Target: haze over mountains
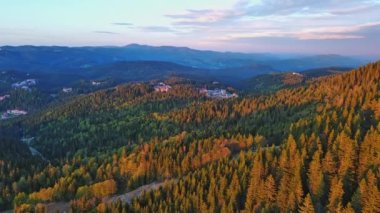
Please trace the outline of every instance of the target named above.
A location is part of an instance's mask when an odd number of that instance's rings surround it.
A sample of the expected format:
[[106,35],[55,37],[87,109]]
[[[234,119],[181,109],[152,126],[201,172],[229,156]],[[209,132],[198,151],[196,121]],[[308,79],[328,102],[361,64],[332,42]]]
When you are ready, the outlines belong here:
[[242,67],[257,65],[264,65],[269,66],[278,71],[295,70],[301,70],[322,67],[336,66],[353,67],[369,62],[362,59],[337,55],[317,55],[313,56],[289,54],[249,53],[218,52],[212,51],[204,51],[196,50],[184,47],[175,47],[165,46],[157,47],[144,45],[133,44],[122,47],[74,47],[42,46],[3,46],[0,50],[0,69],[17,69],[30,71],[37,70],[55,70],[60,71],[68,69],[85,68],[117,62],[124,61],[160,61],[176,63],[185,66],[206,69],[220,69]]
[[164,78],[174,75],[198,79],[219,81],[241,87],[241,81],[248,79],[260,74],[288,71],[302,71],[310,69],[330,67],[354,68],[369,61],[368,60],[338,55],[307,55],[285,54],[255,53],[243,53],[204,51],[181,47],[162,46],[158,47],[144,45],[132,44],[121,47],[70,47],[48,46],[4,46],[0,48],[0,70],[12,70],[37,76],[46,85],[52,84],[58,87],[76,84],[79,80],[111,79],[118,83],[133,81],[140,81]]

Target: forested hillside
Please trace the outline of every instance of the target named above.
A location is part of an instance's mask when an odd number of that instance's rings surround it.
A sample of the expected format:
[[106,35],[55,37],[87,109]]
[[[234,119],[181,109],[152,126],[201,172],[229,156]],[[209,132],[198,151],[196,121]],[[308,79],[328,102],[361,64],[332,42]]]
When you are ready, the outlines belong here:
[[242,82],[245,87],[245,89],[252,93],[256,93],[260,94],[265,93],[272,92],[280,89],[296,87],[306,83],[314,78],[338,74],[352,70],[348,68],[329,67],[327,68],[323,68],[317,69],[307,70],[300,72],[286,72],[272,73],[259,75]]
[[[51,106],[24,119],[0,123],[2,129],[0,171],[0,210],[13,209],[17,212],[42,212],[56,208],[62,210],[56,202],[62,202],[74,212],[326,212],[380,212],[380,61],[346,73],[317,78],[292,88],[284,89],[265,95],[243,94],[237,98],[223,99],[212,99],[198,92],[201,86],[197,82],[181,79],[170,79],[164,82],[171,85],[169,92],[155,92],[152,82],[123,85],[70,99],[67,103]],[[108,198],[154,182],[166,182],[163,187],[146,192],[128,202],[109,202]],[[37,149],[44,157],[28,153],[28,146]],[[29,139],[27,144],[17,142],[21,137]]]

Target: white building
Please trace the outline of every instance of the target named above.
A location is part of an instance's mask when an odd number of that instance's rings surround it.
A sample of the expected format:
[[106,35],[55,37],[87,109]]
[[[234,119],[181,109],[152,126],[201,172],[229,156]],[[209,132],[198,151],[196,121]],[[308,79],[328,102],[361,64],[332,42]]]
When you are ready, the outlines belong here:
[[98,86],[102,84],[102,82],[97,81],[93,81],[90,83],[94,86]]
[[27,113],[26,111],[22,110],[15,109],[13,110],[8,110],[1,115],[1,120],[8,119],[16,117],[23,115],[26,115]]
[[37,83],[36,79],[26,79],[26,80],[19,82],[13,83],[12,86],[14,88],[16,88],[29,89],[29,86],[33,86],[37,84]]
[[5,99],[10,97],[10,95],[3,95],[5,96],[0,96],[0,101],[6,100]]
[[202,94],[204,94],[208,97],[213,98],[223,99],[228,98],[237,97],[239,96],[235,93],[229,93],[224,89],[220,89],[208,90],[204,88],[202,89],[201,89],[198,91]]
[[157,92],[168,92],[171,88],[171,86],[169,85],[164,84],[166,83],[160,82],[159,84],[154,87],[154,90]]
[[301,74],[296,72],[292,72],[293,75],[302,76],[304,75]]
[[72,92],[72,88],[64,88],[61,90],[65,93],[69,93]]
[[25,115],[28,113],[26,111],[22,110],[15,109],[13,110],[7,110],[7,113],[10,114],[14,115],[15,116]]
[[205,88],[202,88],[198,91],[202,94],[207,94],[208,92],[209,91]]

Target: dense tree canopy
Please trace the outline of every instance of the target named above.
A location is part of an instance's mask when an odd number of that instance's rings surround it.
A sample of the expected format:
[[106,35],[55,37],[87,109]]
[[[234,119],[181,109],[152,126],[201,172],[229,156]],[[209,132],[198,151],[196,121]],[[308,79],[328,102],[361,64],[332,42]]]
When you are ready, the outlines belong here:
[[[223,100],[213,100],[202,96],[193,82],[172,80],[173,89],[166,93],[155,92],[149,83],[124,85],[74,98],[63,105],[54,105],[15,123],[3,124],[11,131],[13,126],[20,128],[25,137],[35,137],[29,144],[40,151],[46,159],[31,155],[26,145],[15,142],[13,138],[1,139],[0,182],[0,210],[14,207],[17,212],[44,211],[46,203],[60,201],[68,202],[72,211],[125,212],[380,212],[380,63],[375,63],[344,74],[314,79],[304,86],[280,90],[271,94],[257,96],[248,94],[238,98]],[[128,192],[146,184],[167,181],[160,189],[147,191],[128,202],[107,202],[107,197]],[[18,152],[18,158],[5,154]]]

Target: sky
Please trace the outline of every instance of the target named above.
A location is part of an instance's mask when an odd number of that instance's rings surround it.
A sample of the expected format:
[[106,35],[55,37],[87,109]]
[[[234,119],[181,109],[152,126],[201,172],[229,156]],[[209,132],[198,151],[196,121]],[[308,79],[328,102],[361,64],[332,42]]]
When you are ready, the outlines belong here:
[[193,0],[189,1],[173,0],[25,0],[0,0],[0,45],[46,45],[75,46],[120,46],[135,43],[159,46],[163,45],[180,46],[185,46],[198,49],[207,49],[221,51],[250,52],[295,53],[357,55],[369,55],[380,56],[380,0],[235,0]]

